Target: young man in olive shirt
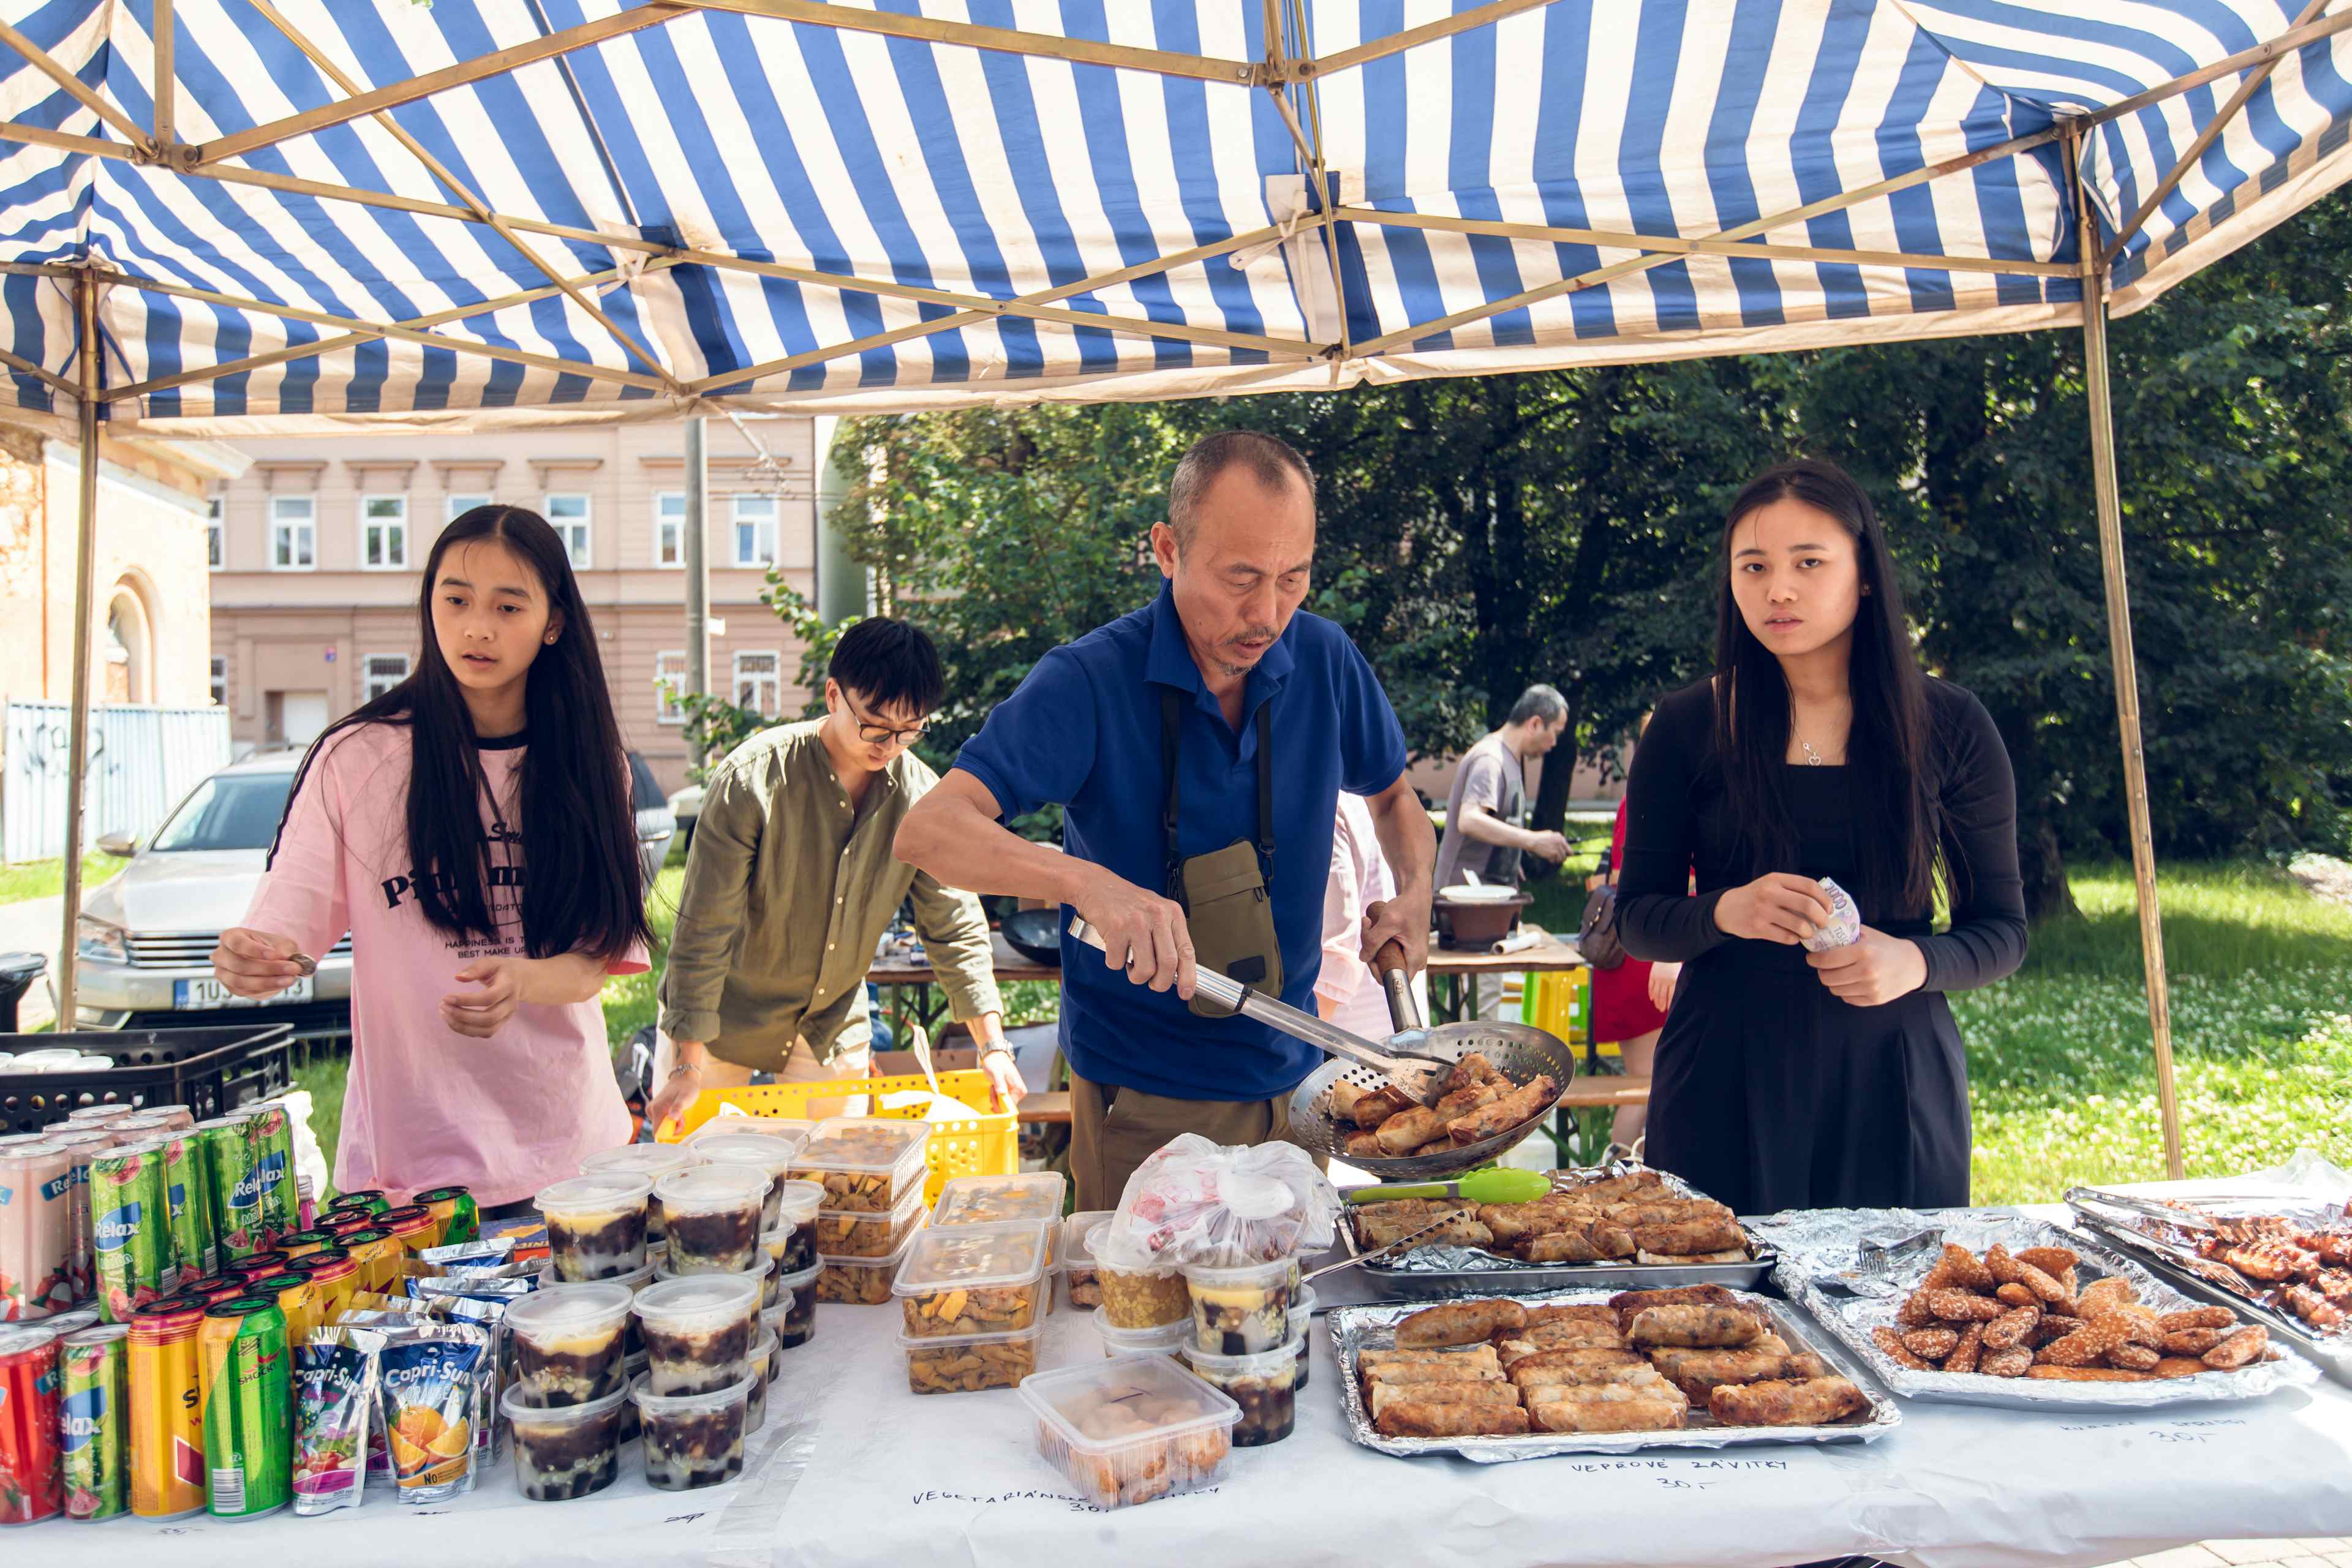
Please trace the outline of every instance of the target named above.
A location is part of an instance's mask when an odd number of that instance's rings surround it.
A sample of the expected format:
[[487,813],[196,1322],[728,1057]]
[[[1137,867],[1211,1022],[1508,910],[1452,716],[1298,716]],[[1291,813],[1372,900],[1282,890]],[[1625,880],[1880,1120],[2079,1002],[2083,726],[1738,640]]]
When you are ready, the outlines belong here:
[[[894,859],[892,843],[905,814],[939,779],[910,750],[944,693],[944,676],[929,637],[906,622],[874,616],[845,632],[829,662],[824,719],[770,728],[736,748],[711,775],[694,837],[660,994],[662,1028],[675,1043],[675,1060],[646,1113],[656,1125],[681,1112],[702,1089],[743,1086],[759,1070],[788,1082],[864,1077],[869,1061],[866,976],[877,942],[902,900],[912,894],[917,927],[958,1017],[971,1023],[995,1098],[1016,1103],[1025,1089],[1003,1035],[988,928],[978,900]],[[817,1116],[858,1107],[836,1100],[811,1104]]]

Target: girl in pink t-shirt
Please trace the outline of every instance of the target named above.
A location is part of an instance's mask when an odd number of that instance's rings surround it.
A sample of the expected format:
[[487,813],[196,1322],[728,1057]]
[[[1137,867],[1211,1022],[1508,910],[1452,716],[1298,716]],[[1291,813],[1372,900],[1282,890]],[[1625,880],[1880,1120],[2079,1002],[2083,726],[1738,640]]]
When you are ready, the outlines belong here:
[[562,543],[545,520],[519,507],[486,506],[464,513],[439,535],[423,574],[419,670],[408,679],[328,728],[299,772],[264,879],[241,927],[226,931],[213,959],[221,983],[242,996],[268,998],[302,972],[298,955],[323,953],[348,930],[352,939],[352,1058],[334,1173],[339,1189],[383,1188],[399,1194],[462,1184],[487,1207],[514,1203],[575,1172],[583,1155],[627,1142],[631,1125],[614,1078],[599,996],[605,976],[646,970],[647,930],[625,757],[590,620]]

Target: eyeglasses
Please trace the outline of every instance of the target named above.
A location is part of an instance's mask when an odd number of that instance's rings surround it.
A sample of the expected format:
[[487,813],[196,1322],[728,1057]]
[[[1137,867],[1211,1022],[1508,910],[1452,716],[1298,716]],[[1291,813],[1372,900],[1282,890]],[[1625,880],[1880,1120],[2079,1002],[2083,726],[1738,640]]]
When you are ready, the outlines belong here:
[[894,743],[904,746],[912,746],[920,741],[928,731],[928,723],[902,729],[869,721],[845,688],[841,688],[841,694],[844,704],[858,721],[858,738],[869,744]]

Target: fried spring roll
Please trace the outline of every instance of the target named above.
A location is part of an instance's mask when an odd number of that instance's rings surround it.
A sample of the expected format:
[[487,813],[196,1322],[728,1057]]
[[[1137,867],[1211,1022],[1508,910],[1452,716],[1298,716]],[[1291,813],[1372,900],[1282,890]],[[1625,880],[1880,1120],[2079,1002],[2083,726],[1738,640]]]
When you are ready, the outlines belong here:
[[1397,1322],[1393,1341],[1399,1348],[1430,1348],[1451,1345],[1475,1345],[1502,1331],[1516,1333],[1525,1328],[1526,1317],[1524,1307],[1515,1300],[1494,1300],[1449,1303],[1418,1311]]
[[1496,1381],[1489,1382],[1409,1384],[1377,1384],[1370,1390],[1370,1410],[1376,1423],[1388,1410],[1401,1405],[1452,1405],[1517,1407],[1519,1403],[1518,1391],[1509,1384]]
[[1744,1247],[1719,1251],[1687,1255],[1659,1254],[1644,1250],[1637,1251],[1636,1261],[1646,1265],[1680,1266],[1712,1263],[1744,1262],[1748,1260],[1748,1252]]
[[1538,1350],[1551,1349],[1592,1348],[1621,1350],[1628,1348],[1614,1324],[1580,1320],[1556,1320],[1543,1323],[1529,1325],[1519,1337]]
[[1729,1307],[1738,1305],[1738,1298],[1725,1287],[1717,1285],[1695,1286],[1622,1292],[1610,1298],[1607,1305],[1620,1315],[1621,1322],[1630,1322],[1633,1313],[1650,1307],[1695,1304]]
[[1740,1308],[1688,1304],[1649,1307],[1636,1313],[1626,1334],[1635,1344],[1701,1348],[1727,1348],[1749,1345],[1763,1334],[1762,1325],[1753,1313]]
[[1843,1377],[1830,1376],[1801,1381],[1774,1380],[1741,1385],[1726,1384],[1716,1387],[1708,1396],[1708,1412],[1723,1426],[1823,1426],[1864,1410],[1867,1403],[1858,1388]]
[[1446,1121],[1433,1109],[1417,1106],[1390,1117],[1379,1126],[1377,1136],[1381,1148],[1393,1158],[1409,1154],[1425,1143],[1447,1134]]
[[1447,1122],[1470,1114],[1503,1098],[1508,1091],[1507,1086],[1480,1083],[1448,1091],[1433,1109]]
[[1747,1237],[1736,1220],[1728,1216],[1691,1219],[1681,1223],[1632,1226],[1635,1245],[1643,1250],[1657,1254],[1684,1256],[1743,1247]]
[[1460,1404],[1409,1403],[1391,1405],[1374,1421],[1381,1434],[1393,1437],[1423,1436],[1433,1437],[1525,1435],[1528,1428],[1528,1414],[1519,1406],[1485,1405]]
[[1530,1236],[1517,1249],[1526,1260],[1537,1263],[1584,1263],[1596,1261],[1601,1255],[1586,1235],[1572,1229],[1562,1229],[1553,1233]]
[[1596,1368],[1643,1364],[1641,1355],[1631,1351],[1589,1350],[1546,1350],[1518,1359],[1510,1364],[1507,1374],[1512,1382],[1521,1386],[1550,1378],[1556,1373]]
[[1344,1142],[1344,1152],[1349,1157],[1356,1159],[1375,1159],[1387,1157],[1386,1152],[1379,1143],[1376,1132],[1369,1131],[1357,1131],[1347,1135]]
[[1685,1423],[1685,1406],[1659,1400],[1605,1402],[1579,1399],[1543,1399],[1534,1405],[1530,1413],[1537,1426],[1543,1431],[1560,1433],[1591,1433],[1679,1429]]
[[1527,1326],[1530,1329],[1556,1321],[1589,1321],[1602,1324],[1613,1329],[1619,1326],[1615,1311],[1604,1303],[1593,1302],[1531,1307],[1527,1310]]
[[[1654,1170],[1641,1169],[1615,1176],[1580,1182],[1569,1190],[1580,1196],[1597,1202],[1620,1201],[1661,1188],[1664,1184],[1661,1173]],[[1573,1176],[1574,1173],[1554,1172],[1554,1177]]]
[[1501,1366],[1494,1348],[1483,1345],[1468,1349],[1393,1349],[1385,1351],[1367,1350],[1359,1352],[1359,1365],[1367,1368],[1419,1364],[1432,1364],[1475,1369],[1483,1368],[1500,1375]]
[[1654,1367],[1644,1364],[1528,1370],[1526,1382],[1517,1384],[1525,1401],[1559,1396],[1546,1391],[1623,1384],[1650,1391],[1650,1396],[1671,1403],[1683,1397],[1679,1391]]
[[1474,1112],[1445,1124],[1455,1144],[1468,1144],[1508,1131],[1537,1117],[1558,1098],[1559,1087],[1549,1075],[1538,1075],[1533,1081]]
[[1463,1057],[1447,1075],[1446,1089],[1450,1092],[1467,1088],[1499,1082],[1507,1091],[1512,1085],[1482,1052],[1474,1050]]
[[[1377,1129],[1392,1117],[1414,1107],[1414,1100],[1397,1086],[1390,1084],[1370,1091],[1360,1091],[1353,1101],[1350,1116],[1360,1129]],[[1333,1105],[1338,1106],[1336,1091]]]

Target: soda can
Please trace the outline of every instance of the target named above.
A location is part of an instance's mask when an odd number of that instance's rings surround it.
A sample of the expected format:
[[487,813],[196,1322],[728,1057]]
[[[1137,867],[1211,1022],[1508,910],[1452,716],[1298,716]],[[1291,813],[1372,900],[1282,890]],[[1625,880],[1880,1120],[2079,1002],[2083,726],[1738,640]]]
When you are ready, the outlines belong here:
[[377,1228],[376,1215],[364,1209],[352,1209],[333,1212],[322,1217],[317,1228],[325,1230],[338,1238],[338,1242],[359,1231]]
[[257,1296],[234,1300],[211,1309],[202,1322],[200,1342],[204,1362],[203,1427],[208,1516],[224,1521],[255,1520],[285,1509],[291,1501],[292,1402],[289,1326],[275,1303]]
[[289,1115],[281,1102],[267,1101],[249,1109],[240,1130],[254,1151],[254,1161],[267,1226],[273,1236],[300,1229],[299,1192],[296,1182]]
[[128,1339],[131,1506],[134,1517],[153,1521],[176,1519],[202,1511],[205,1500],[201,1421],[202,1362],[199,1342],[205,1308],[175,1301],[152,1305],[134,1312]]
[[0,1524],[28,1524],[58,1517],[64,1508],[62,1470],[58,1439],[60,1408],[58,1335],[50,1329],[27,1325],[0,1330]]
[[385,1229],[369,1229],[350,1233],[343,1237],[342,1247],[362,1265],[358,1289],[381,1294],[391,1294],[398,1289],[407,1250],[397,1237]]
[[412,1254],[440,1245],[440,1222],[427,1206],[413,1205],[391,1210],[380,1217],[383,1227],[394,1233]]
[[330,1213],[352,1209],[363,1209],[373,1215],[379,1215],[394,1207],[382,1189],[363,1189],[341,1193],[328,1205]]
[[90,1162],[90,1201],[97,1273],[97,1301],[107,1321],[126,1322],[134,1310],[174,1291],[178,1276],[173,1252],[163,1142],[153,1140],[93,1156]]
[[122,1103],[106,1103],[79,1107],[69,1112],[66,1120],[68,1124],[78,1126],[94,1126],[106,1124],[140,1114],[137,1107]]
[[192,1110],[184,1105],[169,1105],[152,1109],[145,1114],[159,1116],[163,1125],[173,1131],[192,1131],[196,1124],[196,1119]]
[[214,1233],[207,1166],[193,1131],[175,1130],[161,1134],[164,1155],[166,1192],[175,1260],[182,1274],[210,1275],[218,1266]]
[[73,1186],[69,1197],[71,1239],[67,1268],[75,1300],[91,1300],[95,1287],[94,1257],[88,1170],[91,1157],[112,1149],[117,1140],[110,1131],[92,1130],[55,1135],[49,1142],[70,1150],[74,1156]]
[[290,1342],[307,1342],[312,1330],[320,1325],[317,1310],[319,1295],[306,1276],[289,1271],[250,1283],[247,1289],[247,1296],[270,1299],[278,1305]]
[[73,1247],[72,1210],[74,1152],[53,1142],[32,1142],[0,1148],[0,1321],[45,1319],[69,1307],[75,1298],[70,1269]]
[[200,1121],[194,1131],[206,1166],[209,1192],[214,1209],[214,1230],[220,1266],[226,1273],[228,1263],[247,1258],[267,1245],[261,1233],[258,1183],[250,1164],[250,1149],[242,1133],[243,1115],[237,1114]]
[[247,1282],[284,1272],[289,1258],[283,1251],[273,1247],[257,1252],[245,1258],[226,1263],[219,1272],[225,1280]]
[[415,1202],[431,1211],[442,1226],[439,1245],[446,1246],[474,1240],[478,1233],[478,1208],[468,1189],[463,1186],[446,1186],[417,1193]]
[[113,1324],[86,1329],[61,1342],[61,1416],[59,1436],[64,1475],[66,1515],[75,1521],[96,1521],[123,1516],[129,1512],[128,1325]]
[[277,1247],[291,1261],[332,1245],[336,1239],[333,1234],[325,1230],[314,1228],[289,1233],[278,1238]]
[[78,1309],[53,1315],[39,1325],[58,1334],[60,1338],[90,1327],[98,1326],[101,1321],[100,1315],[93,1309]]
[[352,1295],[360,1289],[361,1261],[343,1248],[332,1247],[299,1260],[295,1269],[310,1280],[315,1297],[314,1314],[317,1326],[324,1327],[337,1323],[350,1305]]

